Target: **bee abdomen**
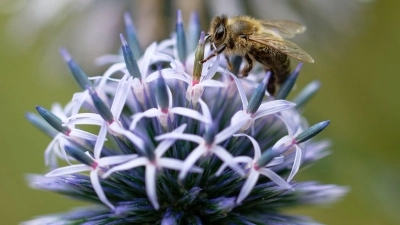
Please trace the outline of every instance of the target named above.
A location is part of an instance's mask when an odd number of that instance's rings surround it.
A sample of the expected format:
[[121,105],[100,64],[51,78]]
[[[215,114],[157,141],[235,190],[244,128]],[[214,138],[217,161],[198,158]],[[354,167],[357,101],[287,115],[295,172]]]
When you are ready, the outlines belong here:
[[286,81],[287,77],[289,76],[291,71],[290,66],[290,59],[287,55],[280,52],[274,49],[266,47],[260,51],[253,51],[252,56],[265,67],[266,70],[270,70],[272,74],[268,83],[267,89],[270,94],[275,94],[276,86],[281,84]]

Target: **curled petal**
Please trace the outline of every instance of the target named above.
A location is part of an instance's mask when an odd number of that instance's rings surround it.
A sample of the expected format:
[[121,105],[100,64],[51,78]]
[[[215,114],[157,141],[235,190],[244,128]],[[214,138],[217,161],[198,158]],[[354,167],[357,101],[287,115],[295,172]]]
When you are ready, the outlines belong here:
[[156,186],[156,168],[154,165],[150,164],[146,166],[145,176],[146,188],[146,192],[149,199],[155,209],[158,210],[159,208],[159,204],[157,199]]
[[73,165],[59,168],[54,170],[50,172],[45,175],[47,177],[55,177],[59,176],[72,174],[91,170],[91,167],[88,166],[83,164],[79,164],[77,165]]
[[239,204],[248,196],[254,187],[259,177],[259,172],[253,169],[251,169],[251,170],[248,177],[243,186],[237,198],[236,203]]
[[259,168],[259,173],[267,177],[272,181],[282,188],[287,189],[294,190],[290,185],[289,183],[288,183],[282,178],[274,172],[272,170],[265,168],[261,168],[260,170]]
[[107,198],[103,190],[99,181],[98,172],[98,170],[92,170],[90,174],[90,178],[93,188],[95,191],[100,200],[106,205],[113,210],[115,209],[115,208]]
[[301,148],[297,145],[295,145],[296,151],[292,169],[287,180],[287,182],[290,182],[298,171],[299,170],[302,158],[302,152]]
[[186,177],[187,173],[191,170],[193,166],[196,162],[207,150],[205,146],[200,145],[191,152],[186,158],[182,166],[181,171],[179,174],[179,179],[182,180]]

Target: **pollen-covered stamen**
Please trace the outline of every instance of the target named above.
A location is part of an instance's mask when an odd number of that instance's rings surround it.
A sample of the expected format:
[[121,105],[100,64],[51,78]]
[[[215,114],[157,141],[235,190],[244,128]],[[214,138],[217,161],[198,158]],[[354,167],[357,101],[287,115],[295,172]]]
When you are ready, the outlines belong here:
[[176,31],[176,43],[178,54],[179,59],[184,65],[187,57],[187,49],[185,33],[183,23],[182,14],[181,10],[178,10],[177,12]]
[[204,36],[205,36],[204,32],[205,31],[201,32],[200,37],[195,53],[194,67],[193,70],[192,86],[196,85],[194,84],[193,83],[195,82],[199,83],[199,81],[200,81],[203,68],[203,64],[201,63],[200,63],[204,58],[204,50],[205,46],[204,41]]
[[92,87],[92,85],[88,78],[88,77],[86,74],[81,68],[72,58],[68,52],[65,48],[61,48],[60,51],[60,52],[66,63],[75,80],[82,89],[83,90],[85,90]]
[[114,122],[114,118],[112,113],[108,106],[102,101],[94,89],[90,88],[88,90],[91,97],[94,105],[96,109],[102,118],[109,124],[113,123]]
[[140,45],[136,34],[136,30],[133,23],[131,15],[129,12],[125,12],[124,14],[125,30],[127,37],[128,42],[131,47],[133,54],[135,58],[139,58],[142,54],[142,50]]
[[40,106],[36,106],[36,108],[39,113],[53,128],[67,136],[70,134],[71,130],[69,127],[65,126],[63,126],[62,121],[61,119],[54,114],[48,110]]
[[120,34],[120,38],[122,43],[122,50],[126,67],[128,71],[131,76],[140,80],[141,80],[141,74],[136,60],[134,54],[122,34]]

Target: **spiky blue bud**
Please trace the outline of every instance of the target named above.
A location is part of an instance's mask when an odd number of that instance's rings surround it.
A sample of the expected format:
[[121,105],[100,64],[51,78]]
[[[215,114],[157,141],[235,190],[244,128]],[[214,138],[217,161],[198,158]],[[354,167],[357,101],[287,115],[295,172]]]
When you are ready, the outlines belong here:
[[61,47],[60,52],[69,69],[78,85],[80,86],[82,90],[85,90],[91,87],[92,87],[92,85],[88,78],[88,77],[84,71],[81,68],[73,59],[66,49]]
[[89,166],[96,166],[95,163],[95,161],[87,155],[81,150],[77,148],[74,146],[70,145],[66,145],[65,148],[66,152],[71,156],[80,162]]
[[261,168],[268,164],[273,158],[278,156],[280,154],[271,150],[273,149],[271,148],[262,153],[261,157],[257,160],[257,165],[260,169]]
[[29,122],[46,134],[51,137],[55,137],[59,132],[48,123],[41,117],[33,113],[29,112],[28,111],[25,115]]
[[128,42],[130,47],[131,47],[134,57],[138,59],[139,58],[141,57],[142,53],[142,49],[139,42],[136,34],[136,30],[134,24],[132,20],[131,14],[129,12],[125,12],[124,14],[125,30],[127,37]]
[[190,16],[190,18],[188,26],[188,48],[189,52],[191,52],[195,51],[198,42],[198,38],[200,34],[201,30],[198,12],[197,11],[193,11]]
[[60,132],[65,134],[69,134],[71,130],[66,126],[63,126],[62,123],[61,119],[54,114],[48,110],[40,106],[36,106],[36,108],[40,115],[55,129]]
[[216,126],[213,124],[207,127],[203,137],[204,137],[204,139],[207,145],[212,145],[215,139],[215,137],[218,132]]
[[160,110],[168,110],[169,104],[169,99],[168,94],[167,85],[165,82],[165,80],[162,75],[161,68],[159,68],[159,78],[157,79],[156,92],[156,98],[158,106],[162,109]]
[[306,130],[300,134],[295,138],[297,143],[301,143],[306,141],[310,139],[319,133],[327,127],[330,123],[330,121],[328,120],[316,124]]
[[109,123],[112,123],[114,120],[112,113],[109,108],[100,98],[97,93],[93,89],[89,89],[89,93],[92,99],[93,103],[99,114],[103,119]]
[[176,31],[176,43],[179,59],[180,61],[184,63],[187,57],[187,48],[186,39],[183,22],[181,9],[177,11]]
[[[263,82],[261,82],[256,89],[251,98],[248,104],[246,111],[248,113],[253,114],[257,111],[260,106],[265,95],[266,87],[265,83]],[[269,80],[270,72],[268,72],[267,75],[266,79],[263,80]]]
[[130,47],[126,41],[123,35],[124,34],[120,34],[120,38],[122,43],[122,50],[124,58],[125,63],[128,71],[130,75],[136,78],[141,79],[141,76],[139,68],[137,64],[137,62],[133,53]]
[[303,63],[299,63],[295,70],[291,73],[284,83],[282,84],[277,93],[275,96],[275,99],[286,99],[286,98],[292,89],[295,83],[298,76]]
[[302,90],[293,100],[294,103],[296,103],[296,108],[301,108],[317,93],[321,86],[321,85],[320,81],[316,80],[317,81],[313,81],[310,83],[305,87]]

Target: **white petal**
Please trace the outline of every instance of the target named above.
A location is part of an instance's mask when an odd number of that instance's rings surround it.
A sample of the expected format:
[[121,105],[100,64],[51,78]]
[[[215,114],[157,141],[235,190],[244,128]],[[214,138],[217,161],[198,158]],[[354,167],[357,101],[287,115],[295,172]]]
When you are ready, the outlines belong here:
[[93,188],[95,191],[99,199],[106,205],[113,210],[116,208],[108,201],[108,200],[103,190],[99,181],[98,172],[98,170],[92,170],[90,174],[90,178]]
[[98,139],[97,135],[92,134],[88,132],[78,129],[72,129],[70,133],[69,132],[69,136],[71,136],[78,137],[85,140],[94,141]]
[[248,196],[254,187],[259,177],[259,172],[255,170],[252,168],[247,179],[244,184],[237,198],[236,203],[239,204]]
[[214,80],[203,80],[205,81],[201,81],[198,85],[199,85],[203,87],[227,87],[225,86],[227,85],[222,82]]
[[248,101],[244,90],[242,85],[240,81],[236,76],[226,69],[222,70],[219,70],[219,72],[230,75],[234,80],[236,84],[238,91],[242,102],[243,108],[241,109],[245,110],[246,109],[248,105]]
[[156,186],[156,168],[154,165],[150,164],[146,166],[145,173],[146,192],[149,199],[155,209],[158,210],[159,208],[159,204],[157,199]]
[[240,134],[235,134],[232,136],[244,136],[248,138],[249,138],[253,145],[254,149],[254,160],[258,160],[260,158],[261,154],[261,150],[259,145],[257,141],[252,137],[246,134],[242,133]]
[[272,152],[273,151],[277,153],[280,154],[287,150],[292,144],[292,138],[288,136],[284,136],[277,142],[276,142],[272,148]]
[[[158,44],[157,48],[157,52],[162,51],[168,48],[173,46],[175,44],[175,40],[173,39],[167,39],[162,41]],[[160,53],[159,55],[161,55]]]
[[49,144],[45,150],[44,154],[45,164],[47,166],[49,166],[51,161],[51,155],[53,154],[51,154],[56,143],[61,137],[64,134],[58,133],[60,134],[57,134]]
[[[251,163],[253,159],[249,158],[251,157],[245,156],[237,156],[239,157],[235,157],[233,161],[236,163],[247,163],[245,164]],[[216,173],[215,174],[216,176],[220,176],[221,174],[228,165],[228,164],[224,162],[220,167]]]
[[[176,170],[181,170],[183,166],[183,161],[177,159],[171,158],[161,158],[160,160],[159,158],[158,165],[159,167],[171,169]],[[189,171],[189,172],[202,173],[203,171],[203,169],[199,167],[195,166],[193,166]]]
[[295,145],[296,151],[295,158],[294,160],[292,169],[289,176],[287,180],[287,182],[290,182],[298,171],[299,170],[302,158],[302,152],[301,148],[297,145]]
[[284,156],[277,156],[279,157],[275,157],[264,167],[270,167],[278,165],[284,162]]
[[236,124],[232,124],[220,132],[215,136],[215,142],[216,144],[220,143],[225,140],[229,138],[235,133],[237,133],[243,125],[243,123],[238,123]]
[[212,79],[212,78],[215,74],[216,73],[219,66],[220,56],[221,55],[217,55],[216,59],[214,61],[212,66],[211,66],[203,80],[208,80]]
[[141,80],[144,81],[147,75],[148,70],[150,65],[151,59],[153,56],[157,47],[157,43],[155,42],[154,42],[149,46],[148,46],[141,60],[142,60],[139,66],[141,75]]
[[105,121],[104,121],[100,129],[100,131],[96,142],[94,148],[94,155],[95,159],[99,159],[100,157],[101,152],[104,145],[104,143],[106,139],[107,129],[107,125]]
[[72,165],[64,167],[59,168],[52,171],[46,174],[45,177],[54,177],[71,174],[87,171],[90,171],[91,169],[92,168],[84,164],[79,164],[77,165]]
[[113,167],[101,176],[104,178],[105,178],[111,175],[113,172],[122,171],[145,165],[149,163],[149,161],[147,158],[143,157],[139,157],[131,160],[120,165]]
[[[246,130],[250,127],[251,123],[252,120],[253,122],[253,119],[250,114],[247,113],[243,110],[239,110],[232,116],[231,121],[231,125],[234,124],[242,124],[242,130]],[[247,126],[247,129],[243,129],[246,128]],[[248,124],[248,126],[245,125]]]
[[141,138],[129,131],[124,129],[125,128],[120,127],[120,126],[118,123],[114,122],[110,124],[109,127],[113,132],[123,135],[126,137],[140,149],[143,150],[144,148],[144,142]]
[[179,174],[178,178],[181,180],[183,180],[186,176],[187,174],[192,168],[196,162],[207,150],[204,146],[201,145],[196,148],[188,155],[184,161],[182,168],[181,166],[181,171]]
[[99,166],[108,166],[123,163],[138,157],[138,155],[136,154],[129,154],[127,155],[123,155],[109,156],[101,158],[97,160]]
[[126,65],[123,61],[122,63],[118,63],[111,66],[103,75],[101,80],[97,86],[97,90],[98,89],[102,90],[103,86],[106,85],[107,80],[116,72],[120,71],[126,68]]
[[296,104],[293,103],[288,101],[282,100],[274,100],[276,101],[272,101],[261,104],[259,108],[256,113],[253,114],[254,119],[256,119],[264,116],[269,115],[294,107]]
[[173,104],[172,92],[171,91],[169,87],[167,86],[169,85],[166,85],[167,89],[168,97],[168,103],[169,103],[168,107],[171,108],[172,108]]
[[[168,68],[161,70],[161,71],[163,75],[164,79],[176,79],[181,80],[188,84],[191,84],[191,77],[185,73],[182,73],[178,71],[175,69]],[[156,80],[159,76],[159,70],[148,75],[145,81],[146,82],[148,83],[153,81]]]
[[[174,139],[167,139],[159,143],[159,144],[154,151],[156,157],[160,158],[171,146],[176,140]],[[170,133],[181,134],[182,134],[184,130],[185,130],[187,125],[185,124],[184,124],[177,128],[173,131]]]
[[146,112],[138,113],[134,114],[131,124],[129,128],[130,130],[134,130],[135,129],[138,122],[144,117],[150,118],[154,117],[158,117],[162,115],[163,113],[159,110],[155,108],[151,108],[151,109],[144,111]]
[[225,163],[227,163],[230,168],[234,170],[242,176],[245,176],[245,173],[241,167],[235,162],[233,156],[225,149],[219,146],[214,146],[211,150],[217,157]]
[[115,120],[119,120],[120,115],[124,106],[129,92],[132,79],[129,74],[126,74],[120,81],[117,87],[112,105],[110,110]]
[[172,113],[177,114],[188,117],[198,120],[205,123],[210,123],[210,122],[207,117],[204,116],[198,112],[198,111],[182,107],[174,107],[169,110],[171,114]]
[[67,156],[67,154],[65,148],[66,145],[70,143],[69,142],[64,136],[60,138],[59,141],[60,146],[60,150],[62,153],[65,160],[71,165],[73,164],[71,162],[70,164],[69,158],[71,157]]
[[78,113],[84,102],[87,98],[88,98],[89,94],[88,90],[86,90],[80,93],[76,93],[73,95],[72,102],[74,102],[73,109],[72,107],[71,115],[74,115]]
[[265,168],[260,168],[259,171],[259,173],[267,177],[272,181],[278,185],[279,186],[285,189],[288,189],[292,190],[293,188],[287,182],[274,172],[272,170]]
[[283,111],[280,113],[281,115],[282,116],[278,115],[274,115],[283,121],[288,131],[288,134],[291,138],[295,134],[297,125],[292,122],[293,118],[289,112],[287,111]]
[[63,122],[66,125],[85,124],[90,125],[101,125],[104,120],[99,114],[91,113],[79,113],[81,114],[77,114],[73,115]]
[[212,118],[211,113],[208,106],[207,105],[203,100],[199,98],[199,99],[198,103],[199,102],[201,106],[202,112],[204,116],[207,120],[206,124],[207,123],[211,123],[212,122]]
[[175,139],[191,141],[199,144],[203,142],[205,140],[201,137],[196,135],[190,134],[185,134],[187,133],[181,134],[171,133],[167,133],[155,137],[155,140],[160,141],[160,140],[169,139]]

